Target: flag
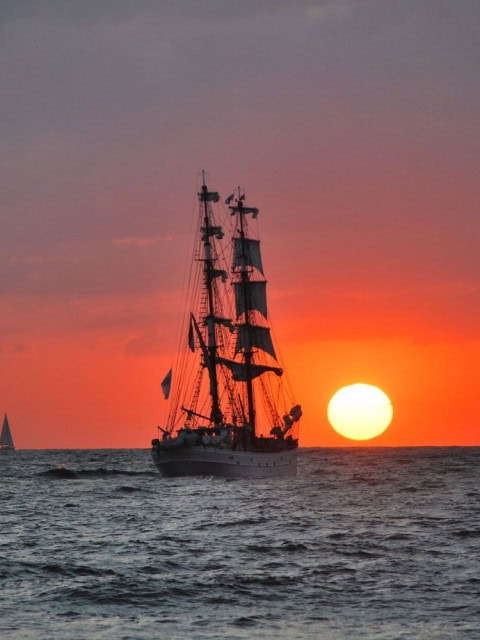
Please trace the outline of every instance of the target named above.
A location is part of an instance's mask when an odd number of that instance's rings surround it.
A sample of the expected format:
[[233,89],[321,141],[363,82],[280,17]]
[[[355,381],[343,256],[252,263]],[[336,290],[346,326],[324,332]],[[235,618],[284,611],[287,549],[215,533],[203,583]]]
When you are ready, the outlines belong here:
[[233,193],[225,200],[225,204],[228,205],[231,203],[234,198],[234,193]]
[[162,391],[165,399],[168,399],[170,392],[172,377],[172,369],[171,367],[161,384]]
[[193,325],[193,321],[191,318],[190,323],[188,338],[188,345],[191,351],[194,352],[195,350],[195,343]]

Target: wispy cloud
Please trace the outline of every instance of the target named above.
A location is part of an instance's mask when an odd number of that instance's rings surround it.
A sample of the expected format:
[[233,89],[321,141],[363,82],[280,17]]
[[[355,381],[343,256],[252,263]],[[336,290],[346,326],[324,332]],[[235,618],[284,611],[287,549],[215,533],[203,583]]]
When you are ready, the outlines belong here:
[[134,237],[128,237],[114,238],[111,243],[115,245],[132,246],[139,247],[150,246],[158,244],[162,242],[168,242],[172,240],[173,236],[164,236],[166,237],[159,236],[155,237],[138,236]]
[[307,7],[306,13],[308,20],[313,22],[325,20],[333,18],[340,18],[346,16],[350,3],[345,0],[333,0],[333,1],[320,4],[313,4]]

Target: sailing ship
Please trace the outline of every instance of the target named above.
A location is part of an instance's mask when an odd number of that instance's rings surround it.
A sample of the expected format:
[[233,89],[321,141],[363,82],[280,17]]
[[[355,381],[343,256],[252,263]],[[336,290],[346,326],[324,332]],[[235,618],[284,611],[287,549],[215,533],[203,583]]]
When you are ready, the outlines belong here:
[[9,450],[14,450],[15,448],[7,416],[5,413],[2,429],[0,436],[0,450],[4,451]]
[[[219,193],[208,189],[203,171],[202,185],[198,194],[199,210],[195,235],[194,253],[184,311],[185,320],[181,332],[181,347],[175,364],[162,382],[163,395],[171,401],[166,425],[158,427],[158,437],[152,440],[152,456],[155,465],[163,476],[182,476],[203,475],[233,478],[263,478],[289,476],[296,474],[298,442],[298,425],[302,413],[300,405],[295,403],[274,342],[267,305],[266,284],[257,228],[258,207],[246,206],[244,190],[239,187],[222,203]],[[230,239],[224,238],[228,229]]]

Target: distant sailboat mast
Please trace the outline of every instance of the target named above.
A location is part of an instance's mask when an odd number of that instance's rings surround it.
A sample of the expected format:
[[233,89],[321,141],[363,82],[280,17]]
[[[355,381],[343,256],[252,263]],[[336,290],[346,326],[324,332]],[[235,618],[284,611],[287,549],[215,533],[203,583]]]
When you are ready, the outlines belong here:
[[3,425],[2,430],[0,436],[0,449],[9,450],[15,450],[13,439],[8,421],[7,414],[5,413]]

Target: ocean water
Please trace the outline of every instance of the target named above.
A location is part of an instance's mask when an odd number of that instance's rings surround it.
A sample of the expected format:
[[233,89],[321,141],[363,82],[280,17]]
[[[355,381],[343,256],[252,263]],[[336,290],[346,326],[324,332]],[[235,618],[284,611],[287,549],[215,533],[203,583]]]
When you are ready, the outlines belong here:
[[152,465],[149,450],[18,451],[1,453],[0,602],[0,636],[2,640],[59,639],[63,640],[106,639],[124,640],[255,639],[259,638],[339,640],[374,639],[480,639],[480,448],[300,449],[298,476],[293,479],[262,481],[228,481],[216,478],[162,479]]

